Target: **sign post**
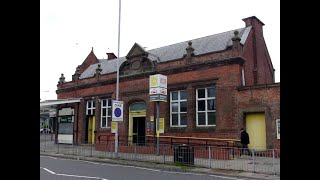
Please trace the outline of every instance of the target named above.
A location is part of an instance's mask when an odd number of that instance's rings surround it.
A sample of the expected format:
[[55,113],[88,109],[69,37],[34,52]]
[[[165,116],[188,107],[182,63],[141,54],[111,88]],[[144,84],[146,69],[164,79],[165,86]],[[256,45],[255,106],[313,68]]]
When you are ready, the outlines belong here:
[[159,129],[160,111],[160,101],[166,102],[167,100],[167,76],[161,75],[162,74],[157,74],[155,75],[151,75],[149,79],[150,83],[149,81],[150,88],[149,91],[150,97],[150,101],[155,101],[156,103],[156,114],[157,112],[156,119],[156,126],[157,144],[157,155],[160,155],[159,146],[159,136],[160,132]]
[[113,120],[116,124],[115,131],[115,156],[118,157],[118,127],[118,123],[119,121],[123,121],[123,101],[121,101],[113,100],[112,103],[112,122]]

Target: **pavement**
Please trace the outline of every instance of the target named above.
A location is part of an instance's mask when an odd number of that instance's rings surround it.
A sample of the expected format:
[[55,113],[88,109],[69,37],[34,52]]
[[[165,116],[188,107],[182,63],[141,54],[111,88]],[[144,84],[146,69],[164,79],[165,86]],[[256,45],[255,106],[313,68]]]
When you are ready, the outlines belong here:
[[82,156],[70,155],[59,154],[47,152],[40,152],[40,156],[41,155],[64,158],[71,159],[83,160],[96,162],[105,163],[117,164],[133,166],[151,168],[169,171],[178,172],[202,173],[204,174],[219,175],[232,177],[239,178],[258,179],[263,180],[280,180],[280,175],[273,175],[256,173],[250,172],[231,170],[216,169],[204,168],[185,166],[177,166],[168,164],[164,164],[148,162],[144,162],[132,160],[115,159],[111,159],[95,157],[86,157]]

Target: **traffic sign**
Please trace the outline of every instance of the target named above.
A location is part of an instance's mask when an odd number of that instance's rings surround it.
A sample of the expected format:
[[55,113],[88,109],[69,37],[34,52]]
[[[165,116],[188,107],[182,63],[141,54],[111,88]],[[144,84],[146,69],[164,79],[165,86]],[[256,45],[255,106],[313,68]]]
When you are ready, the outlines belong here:
[[112,121],[123,121],[123,101],[119,101],[113,100],[112,103]]

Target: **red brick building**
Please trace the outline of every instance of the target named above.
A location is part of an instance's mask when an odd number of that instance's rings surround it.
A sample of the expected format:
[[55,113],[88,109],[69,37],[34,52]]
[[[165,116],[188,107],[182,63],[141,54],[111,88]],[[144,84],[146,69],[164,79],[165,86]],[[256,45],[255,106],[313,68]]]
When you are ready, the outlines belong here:
[[119,135],[126,138],[130,141],[136,141],[130,137],[137,136],[155,135],[155,123],[156,111],[155,102],[150,102],[149,91],[149,75],[162,74],[167,76],[167,89],[168,95],[167,102],[160,102],[160,118],[164,118],[164,132],[159,136],[229,139],[239,139],[239,131],[243,126],[249,132],[251,144],[248,146],[259,148],[280,148],[280,139],[277,139],[276,122],[280,117],[280,83],[274,83],[274,70],[263,35],[263,23],[254,16],[243,19],[245,27],[221,33],[149,50],[145,50],[140,44],[135,43],[126,56],[118,58],[112,53],[108,53],[108,59],[98,59],[92,50],[84,61],[77,69],[70,82],[65,82],[62,74],[57,89],[58,99],[73,98],[81,98],[81,102],[68,104],[59,107],[60,110],[66,107],[72,108],[74,113],[73,130],[73,140],[78,143],[93,142],[115,136],[111,132],[111,100],[116,99],[116,65],[119,60],[119,100],[124,102],[123,114],[124,120],[119,123]]

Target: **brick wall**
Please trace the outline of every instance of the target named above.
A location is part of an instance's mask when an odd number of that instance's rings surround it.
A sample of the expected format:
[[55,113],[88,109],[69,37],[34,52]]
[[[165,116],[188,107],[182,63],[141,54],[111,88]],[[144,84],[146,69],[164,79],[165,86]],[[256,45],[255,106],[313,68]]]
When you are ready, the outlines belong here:
[[244,19],[246,26],[253,26],[249,34],[246,42],[243,48],[243,56],[246,60],[245,67],[245,73],[246,85],[262,84],[266,84],[273,83],[273,68],[271,60],[269,56],[263,34],[263,23],[258,19],[254,17]]
[[236,100],[237,108],[236,112],[234,116],[235,121],[239,123],[237,128],[245,127],[244,123],[245,119],[244,118],[244,114],[248,112],[265,112],[266,123],[267,143],[267,148],[272,148],[275,146],[280,148],[280,144],[277,139],[276,128],[276,119],[280,119],[280,86],[279,82],[274,84],[260,85],[255,86],[243,87],[239,89],[236,96]]

